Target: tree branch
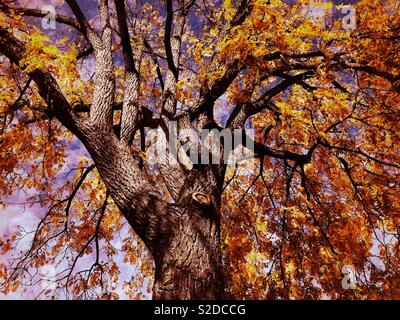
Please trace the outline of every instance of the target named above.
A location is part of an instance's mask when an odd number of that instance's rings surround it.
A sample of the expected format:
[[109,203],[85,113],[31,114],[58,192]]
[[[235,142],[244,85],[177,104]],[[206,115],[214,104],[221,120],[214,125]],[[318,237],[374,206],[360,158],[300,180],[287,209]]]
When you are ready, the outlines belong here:
[[176,81],[178,80],[178,71],[174,61],[174,55],[172,51],[171,40],[171,36],[173,20],[173,5],[172,0],[166,0],[166,20],[165,24],[164,43],[166,54],[168,66],[169,69],[172,73],[173,74]]
[[91,27],[82,11],[81,10],[78,4],[75,0],[66,0],[66,1],[71,9],[76,18],[79,25],[79,28],[85,37],[88,42],[94,47],[99,47],[101,44],[100,38],[97,35],[93,28]]
[[116,6],[117,18],[123,53],[125,68],[125,86],[121,122],[121,139],[127,143],[131,144],[138,126],[140,115],[139,96],[140,78],[139,73],[136,67],[132,48],[131,46],[125,7],[124,0],[114,0],[115,6]]
[[[62,92],[53,76],[48,72],[42,69],[36,69],[29,74],[38,86],[40,96],[46,101],[49,111],[57,117],[58,119],[65,127],[78,136],[80,136],[80,132],[79,128],[82,123],[81,119],[74,114],[71,107]],[[15,64],[19,66],[21,59],[26,55],[25,45],[4,28],[0,27],[0,52],[8,58]]]
[[312,71],[308,71],[294,76],[285,75],[286,79],[283,80],[275,86],[265,92],[257,101],[243,104],[236,107],[228,119],[226,127],[235,128],[242,128],[249,117],[254,115],[266,109],[271,110],[275,115],[279,117],[280,113],[278,109],[274,108],[274,106],[270,104],[271,99],[278,94],[284,91],[291,86],[295,84],[311,77],[314,73]]
[[112,130],[113,114],[112,106],[114,101],[115,77],[113,68],[112,49],[111,51],[112,41],[112,31],[110,25],[109,17],[108,0],[99,0],[99,8],[102,31],[100,38],[96,33],[94,29],[90,26],[86,18],[75,0],[66,0],[79,23],[85,37],[92,46],[94,50],[96,67],[96,79],[94,87],[93,104],[91,109],[89,125],[97,127],[101,126]]

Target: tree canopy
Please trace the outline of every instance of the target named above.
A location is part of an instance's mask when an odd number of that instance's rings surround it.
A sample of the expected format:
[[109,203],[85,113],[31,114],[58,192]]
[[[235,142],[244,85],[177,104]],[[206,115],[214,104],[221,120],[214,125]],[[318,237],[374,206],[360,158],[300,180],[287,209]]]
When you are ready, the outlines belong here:
[[[151,235],[139,223],[158,224],[160,213],[181,204],[182,192],[206,179],[211,186],[201,190],[212,203],[219,203],[223,275],[227,297],[246,299],[400,299],[400,4],[399,0],[320,1],[246,0],[84,1],[49,1],[56,9],[56,29],[43,28],[50,13],[40,8],[26,7],[23,2],[1,1],[0,9],[0,220],[0,288],[3,295],[17,294],[33,297],[86,299],[151,298],[155,266],[153,242],[144,240]],[[151,128],[165,128],[170,121],[177,121],[179,129],[254,129],[254,159],[227,166],[215,165],[223,173],[221,188],[206,174],[192,183],[200,170],[172,164],[168,158],[156,167],[148,164],[146,134]],[[355,269],[356,285],[351,291],[342,286],[344,265]],[[127,203],[137,209],[139,219],[144,206],[150,212],[145,221],[136,221],[127,210]],[[18,214],[21,218],[16,226],[2,227]],[[134,196],[125,196],[124,188],[138,191]],[[348,20],[353,18],[356,25],[348,27]],[[256,170],[247,170],[250,161]]]

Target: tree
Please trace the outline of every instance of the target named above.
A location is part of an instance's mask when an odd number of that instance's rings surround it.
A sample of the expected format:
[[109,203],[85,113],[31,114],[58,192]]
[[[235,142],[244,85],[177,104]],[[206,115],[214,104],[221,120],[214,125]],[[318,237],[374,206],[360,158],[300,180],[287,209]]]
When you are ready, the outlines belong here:
[[[395,0],[377,1],[352,1],[357,25],[347,28],[342,9],[331,2],[243,0],[207,1],[186,0],[142,1],[99,0],[97,10],[92,2],[66,0],[55,15],[57,30],[42,30],[41,21],[51,17],[48,12],[37,9],[19,7],[11,1],[0,4],[1,102],[0,203],[5,211],[12,205],[8,199],[18,190],[27,191],[26,205],[40,206],[41,219],[33,231],[20,227],[2,238],[0,244],[4,259],[0,266],[0,276],[3,294],[46,282],[40,294],[54,297],[93,298],[119,298],[116,289],[121,280],[120,260],[136,266],[132,279],[122,284],[130,298],[141,298],[152,284],[150,275],[154,274],[153,299],[280,298],[399,298],[400,159],[399,148],[400,98],[399,2]],[[216,164],[194,164],[172,161],[170,138],[160,138],[173,123],[177,123],[178,149],[186,145],[195,130],[209,129],[239,131],[242,137],[254,142],[255,159],[228,165],[220,158]],[[164,143],[164,153],[159,153],[157,167],[149,165],[148,150],[153,146],[145,140],[151,129],[159,129],[158,143]],[[71,148],[78,140],[88,152],[80,155],[79,164],[65,174]],[[342,288],[343,266],[352,266],[355,272],[356,289]],[[41,273],[42,266],[57,265],[57,273],[49,278]],[[127,225],[129,230],[121,240],[117,236]],[[255,137],[249,137],[246,128],[255,129]],[[252,160],[256,170],[248,171]]]

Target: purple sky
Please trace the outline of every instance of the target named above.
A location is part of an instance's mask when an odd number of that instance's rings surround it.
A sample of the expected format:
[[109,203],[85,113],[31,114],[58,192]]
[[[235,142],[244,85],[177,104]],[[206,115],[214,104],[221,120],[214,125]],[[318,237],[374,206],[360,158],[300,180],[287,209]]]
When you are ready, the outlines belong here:
[[[29,190],[24,190],[15,193],[4,201],[10,205],[4,209],[0,209],[0,236],[4,239],[22,226],[25,230],[34,230],[39,221],[44,215],[46,211],[37,205],[30,207],[25,204],[26,200],[35,191]],[[62,184],[66,182],[65,177],[70,167],[76,167],[83,155],[89,157],[87,152],[78,140],[74,139],[67,147],[68,156],[66,163],[58,176],[58,183]],[[41,9],[47,5],[53,5],[58,13],[72,15],[67,4],[62,4],[64,1],[54,0],[20,0],[16,2],[16,6]],[[0,293],[0,299],[33,299],[41,289],[40,285],[27,289],[21,288],[16,291],[5,296]],[[122,299],[127,298],[121,289],[122,280],[126,280],[135,273],[134,267],[122,263],[122,256],[120,256],[117,262],[121,269],[121,277],[120,285],[116,291]],[[89,19],[93,18],[91,12],[96,11],[97,5],[95,1],[79,1],[82,8]],[[94,66],[93,59],[88,58],[81,67],[80,71],[83,78],[87,77],[94,72]],[[64,36],[67,27],[57,23],[55,31],[45,31],[51,38]],[[18,250],[26,249],[29,246],[31,238],[28,237],[18,245]],[[5,255],[0,255],[0,263],[5,262],[14,254],[16,250],[12,250]],[[40,19],[36,18],[29,18],[31,22],[40,27]],[[117,247],[121,247],[122,243],[116,239],[113,244]],[[123,234],[127,231],[125,227]],[[71,35],[73,38],[77,35]]]

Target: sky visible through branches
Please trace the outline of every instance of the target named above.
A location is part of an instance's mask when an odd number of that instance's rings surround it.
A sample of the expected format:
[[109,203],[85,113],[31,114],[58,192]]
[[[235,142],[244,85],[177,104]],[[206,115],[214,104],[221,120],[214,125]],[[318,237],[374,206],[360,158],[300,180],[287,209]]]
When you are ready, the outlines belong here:
[[[203,115],[216,129],[254,129],[255,158],[226,168],[221,207],[221,237],[225,281],[230,297],[256,299],[372,299],[400,297],[400,227],[400,175],[399,98],[400,86],[399,1],[294,1],[252,1],[251,11],[244,10],[246,1],[192,1],[181,36],[171,36],[182,40],[178,68],[172,68],[165,36],[168,16],[165,1],[127,0],[126,5],[128,30],[133,52],[133,70],[140,72],[139,100],[151,119],[129,139],[129,149],[142,172],[157,187],[165,202],[172,205],[176,200],[162,173],[162,166],[149,166],[149,150],[153,143],[140,139],[156,126],[153,122],[170,116],[191,121],[200,129]],[[0,104],[2,116],[0,182],[0,299],[38,298],[73,299],[151,299],[155,265],[150,252],[118,209],[84,145],[45,108],[30,74],[37,69],[51,70],[74,113],[87,114],[93,101],[96,80],[96,63],[89,35],[81,36],[82,26],[64,17],[75,17],[68,4],[61,0],[21,0],[13,2],[2,1],[0,26],[25,43],[27,54],[20,58],[21,71],[2,54]],[[111,111],[113,124],[123,137],[122,114],[127,61],[121,39],[114,2],[110,2],[116,109]],[[101,35],[102,26],[97,1],[78,1],[91,27]],[[59,19],[55,28],[45,29],[41,14],[16,8],[44,9],[53,6]],[[343,282],[343,270],[350,270],[357,286],[349,290]],[[176,111],[166,108],[170,93],[176,100]],[[175,77],[173,94],[165,89]],[[212,116],[206,112],[208,98],[211,102]],[[206,203],[211,199],[206,193],[200,193]],[[173,1],[174,14],[180,10]]]

